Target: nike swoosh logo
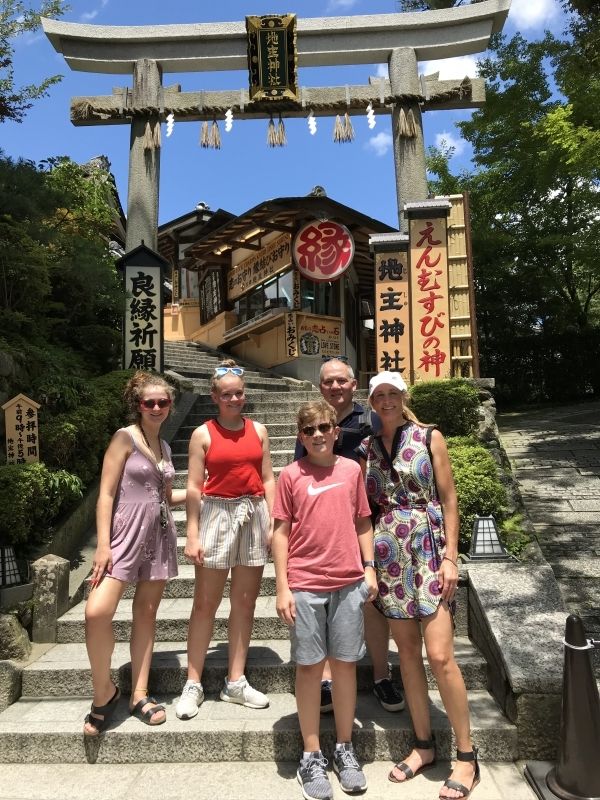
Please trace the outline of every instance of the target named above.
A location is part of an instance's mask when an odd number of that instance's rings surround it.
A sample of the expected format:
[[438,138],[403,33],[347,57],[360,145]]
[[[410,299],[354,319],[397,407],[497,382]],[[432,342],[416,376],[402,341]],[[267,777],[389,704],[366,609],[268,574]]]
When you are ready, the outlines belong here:
[[334,488],[339,486],[343,486],[343,483],[337,483],[323,486],[319,487],[315,487],[311,482],[308,487],[308,496],[315,496]]

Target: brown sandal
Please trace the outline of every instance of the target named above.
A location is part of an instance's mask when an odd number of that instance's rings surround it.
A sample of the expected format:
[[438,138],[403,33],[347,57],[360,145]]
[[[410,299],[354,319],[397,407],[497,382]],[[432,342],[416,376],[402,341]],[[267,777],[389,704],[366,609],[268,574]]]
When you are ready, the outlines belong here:
[[[403,783],[415,777],[416,775],[430,767],[434,766],[436,762],[435,743],[435,736],[432,734],[428,740],[421,740],[415,739],[413,743],[413,749],[434,750],[434,756],[433,760],[424,764],[414,772],[403,760],[394,766],[388,775],[389,782],[398,783]],[[395,768],[403,773],[407,777],[403,780],[398,780],[393,773]]]
[[452,789],[461,793],[460,797],[454,798],[450,798],[446,795],[439,795],[440,800],[465,800],[480,782],[480,770],[478,760],[478,749],[474,746],[471,752],[465,752],[457,751],[456,757],[457,761],[466,762],[474,762],[475,768],[473,780],[470,789],[463,784],[450,778],[445,781],[442,787]]

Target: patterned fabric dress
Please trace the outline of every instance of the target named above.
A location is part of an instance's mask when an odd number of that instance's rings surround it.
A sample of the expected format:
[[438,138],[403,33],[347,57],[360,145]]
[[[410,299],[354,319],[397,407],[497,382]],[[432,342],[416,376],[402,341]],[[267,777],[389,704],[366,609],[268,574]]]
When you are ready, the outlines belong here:
[[371,505],[379,510],[374,526],[375,555],[379,592],[374,604],[385,616],[394,619],[419,618],[435,613],[440,601],[440,590],[437,575],[445,550],[445,539],[442,511],[437,495],[432,465],[427,446],[428,429],[409,421],[396,431],[391,466],[379,435],[363,440],[357,452],[367,462],[366,481],[367,492]]

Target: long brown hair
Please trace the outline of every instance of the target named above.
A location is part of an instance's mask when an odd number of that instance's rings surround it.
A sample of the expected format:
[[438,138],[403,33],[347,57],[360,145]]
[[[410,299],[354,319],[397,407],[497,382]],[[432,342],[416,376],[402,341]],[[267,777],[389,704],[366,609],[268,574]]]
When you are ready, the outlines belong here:
[[129,380],[125,387],[123,395],[130,421],[138,423],[141,419],[141,413],[139,408],[143,393],[148,386],[156,386],[165,390],[172,402],[175,398],[175,392],[172,386],[162,377],[159,374],[147,371],[138,370]]

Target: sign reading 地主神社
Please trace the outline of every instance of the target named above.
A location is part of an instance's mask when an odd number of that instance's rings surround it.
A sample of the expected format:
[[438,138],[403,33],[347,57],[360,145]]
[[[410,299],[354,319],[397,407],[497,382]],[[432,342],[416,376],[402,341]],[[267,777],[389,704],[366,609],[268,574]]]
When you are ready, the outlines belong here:
[[124,328],[124,357],[123,364],[125,369],[133,369],[162,371],[163,361],[163,312],[162,289],[163,271],[167,263],[162,257],[143,244],[119,259],[118,267],[123,269],[126,297]]
[[377,363],[378,370],[397,371],[403,374],[409,380],[411,357],[408,268],[407,259],[407,243],[403,242],[375,253],[375,315]]
[[280,15],[246,16],[246,27],[248,42],[248,60],[250,91],[250,100],[277,100],[286,99],[297,100],[296,37],[296,16],[292,14]]
[[352,263],[355,249],[353,237],[349,230],[342,224],[329,220],[316,220],[304,224],[298,231],[293,242],[293,256],[295,264],[303,277],[316,282],[335,281],[343,275]]

